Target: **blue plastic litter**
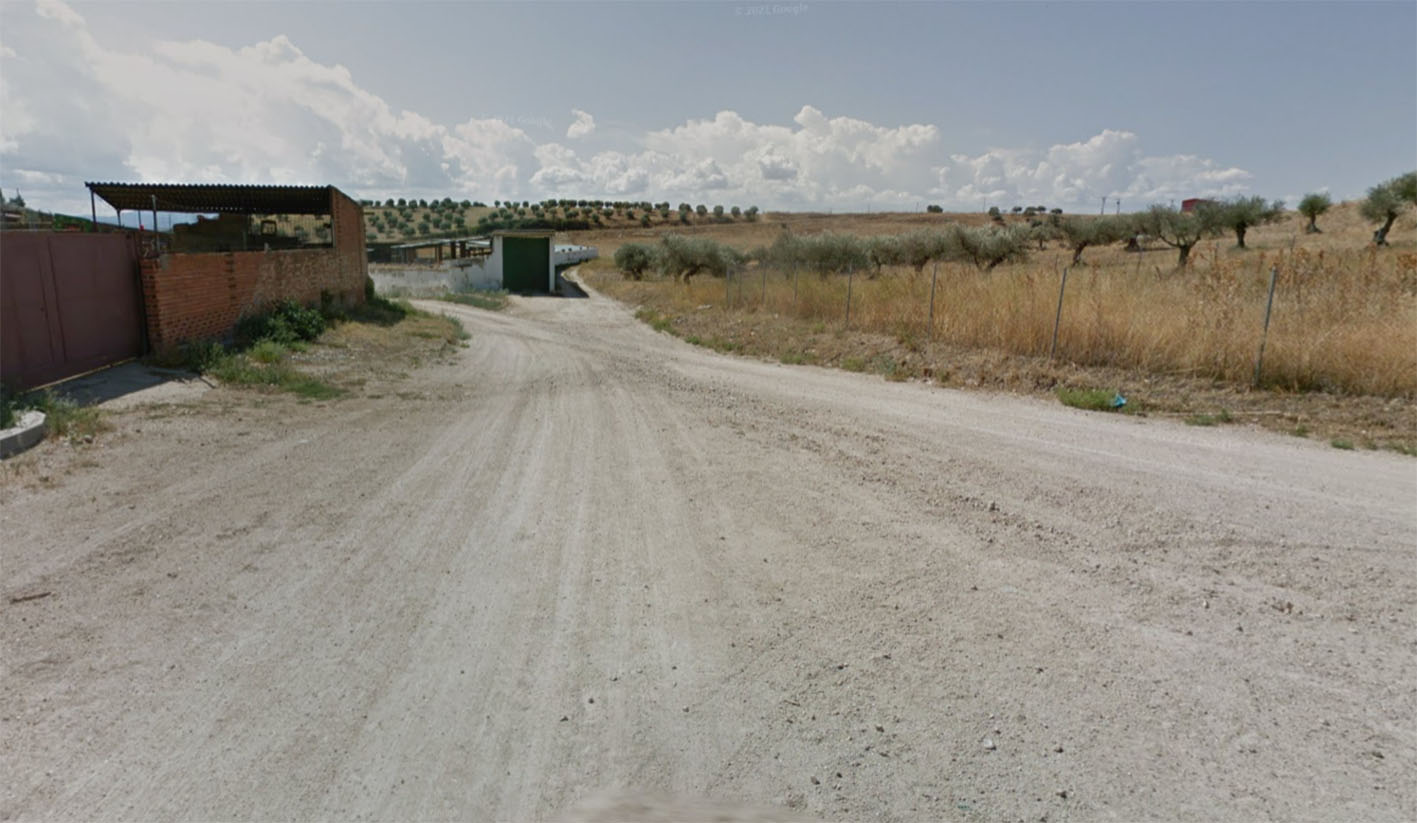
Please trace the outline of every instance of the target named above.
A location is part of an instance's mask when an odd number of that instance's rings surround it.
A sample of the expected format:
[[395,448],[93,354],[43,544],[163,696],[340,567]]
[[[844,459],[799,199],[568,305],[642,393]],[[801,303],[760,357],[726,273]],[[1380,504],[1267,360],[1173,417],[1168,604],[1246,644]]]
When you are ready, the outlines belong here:
[[1116,393],[1111,403],[1112,408],[1120,408],[1126,405],[1127,399],[1119,393]]

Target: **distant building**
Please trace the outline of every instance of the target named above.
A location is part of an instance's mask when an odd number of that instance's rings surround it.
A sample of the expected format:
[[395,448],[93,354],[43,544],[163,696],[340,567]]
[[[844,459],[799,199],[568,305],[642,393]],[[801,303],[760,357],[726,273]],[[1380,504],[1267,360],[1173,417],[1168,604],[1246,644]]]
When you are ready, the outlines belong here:
[[1204,198],[1191,198],[1182,200],[1181,211],[1184,213],[1192,212],[1199,204],[1210,204],[1216,202],[1212,200]]

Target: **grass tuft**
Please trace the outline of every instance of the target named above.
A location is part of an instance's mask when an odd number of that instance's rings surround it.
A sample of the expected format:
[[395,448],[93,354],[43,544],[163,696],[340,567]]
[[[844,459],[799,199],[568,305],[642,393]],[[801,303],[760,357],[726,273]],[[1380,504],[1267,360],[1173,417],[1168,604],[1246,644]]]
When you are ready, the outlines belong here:
[[1116,411],[1113,403],[1116,393],[1110,390],[1096,389],[1079,389],[1060,387],[1055,391],[1059,401],[1065,405],[1085,410],[1100,411]]
[[667,315],[662,314],[652,309],[642,308],[636,311],[636,318],[647,324],[657,331],[673,334],[673,318]]
[[44,412],[50,437],[76,439],[94,436],[111,429],[111,425],[104,419],[102,411],[95,406],[82,406],[74,400],[47,390],[27,395],[20,401],[25,407]]
[[437,299],[463,305],[467,305],[491,311],[502,311],[509,303],[508,292],[504,290],[475,290],[466,292],[455,292],[446,294]]
[[1233,417],[1227,410],[1223,409],[1218,414],[1196,414],[1185,418],[1185,423],[1188,425],[1208,427],[1233,422]]

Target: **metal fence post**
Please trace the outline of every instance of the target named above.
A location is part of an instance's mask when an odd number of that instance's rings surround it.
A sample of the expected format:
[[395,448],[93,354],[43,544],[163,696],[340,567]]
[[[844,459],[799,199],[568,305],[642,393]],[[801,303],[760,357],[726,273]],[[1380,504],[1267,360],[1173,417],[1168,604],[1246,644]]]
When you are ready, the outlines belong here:
[[1262,364],[1271,316],[1273,300],[1277,277],[1277,265],[1272,267],[1262,334],[1253,380],[1253,386],[1258,387],[1260,383]]
[[1049,355],[1050,362],[1054,357],[1057,342],[1065,288],[1069,269],[1064,266],[1061,279],[1057,309],[1055,315],[1055,321]]
[[933,263],[930,292],[928,322],[927,339],[933,339],[934,325],[933,316],[934,318],[936,286],[938,271],[938,259]]
[[846,296],[845,319],[845,327],[849,327],[851,304],[852,285],[854,272],[854,266],[848,266],[848,287]]

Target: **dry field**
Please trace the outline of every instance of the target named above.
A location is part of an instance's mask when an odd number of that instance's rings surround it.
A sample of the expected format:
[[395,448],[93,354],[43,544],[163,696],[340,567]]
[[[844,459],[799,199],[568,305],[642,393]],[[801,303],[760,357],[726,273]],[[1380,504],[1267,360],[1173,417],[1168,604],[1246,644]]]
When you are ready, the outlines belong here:
[[[573,232],[573,240],[600,246],[602,259],[582,269],[591,285],[644,309],[659,328],[708,346],[797,363],[814,363],[882,373],[889,378],[1034,392],[1062,385],[1122,390],[1132,411],[1174,415],[1202,423],[1246,421],[1348,445],[1410,451],[1417,447],[1417,220],[1409,214],[1395,226],[1392,248],[1376,249],[1366,242],[1372,229],[1345,203],[1319,221],[1325,233],[1305,236],[1299,215],[1249,232],[1249,250],[1236,250],[1229,235],[1198,245],[1189,269],[1177,271],[1174,250],[1157,243],[1143,253],[1127,253],[1118,246],[1086,249],[1082,266],[1070,267],[1059,328],[1056,361],[1048,361],[1062,272],[1072,253],[1056,242],[1027,261],[982,273],[967,265],[945,264],[917,273],[908,267],[852,278],[850,322],[846,319],[847,278],[762,270],[751,264],[736,284],[699,276],[688,286],[663,280],[624,281],[609,260],[620,243],[652,241],[661,230]],[[955,220],[981,224],[983,215],[769,215],[758,223],[693,227],[685,233],[704,234],[744,250],[769,243],[783,229],[803,234],[827,230],[863,234],[898,233]],[[1265,358],[1260,391],[1250,389],[1260,343],[1270,269],[1279,271]],[[934,284],[934,323],[929,322],[932,280]]]

